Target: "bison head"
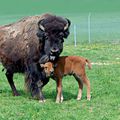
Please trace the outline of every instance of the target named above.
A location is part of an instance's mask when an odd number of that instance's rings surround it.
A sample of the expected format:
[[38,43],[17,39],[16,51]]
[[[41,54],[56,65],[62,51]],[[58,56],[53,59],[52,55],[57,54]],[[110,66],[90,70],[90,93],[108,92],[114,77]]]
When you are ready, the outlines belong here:
[[70,22],[69,20],[64,18],[50,15],[47,16],[47,17],[43,19],[38,22],[39,29],[37,35],[38,36],[40,41],[42,41],[43,45],[44,53],[46,57],[45,57],[47,60],[48,62],[48,60],[53,61],[58,58],[63,49],[63,46],[64,38],[67,38],[69,34],[69,30]]

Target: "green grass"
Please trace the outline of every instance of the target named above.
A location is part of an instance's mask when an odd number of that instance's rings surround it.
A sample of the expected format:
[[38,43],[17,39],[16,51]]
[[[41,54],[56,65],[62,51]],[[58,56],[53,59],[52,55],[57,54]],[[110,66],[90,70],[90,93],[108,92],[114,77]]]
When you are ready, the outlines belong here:
[[[51,80],[45,87],[43,91],[46,98],[46,103],[40,103],[36,100],[31,99],[30,95],[24,91],[24,76],[21,74],[17,74],[14,76],[14,80],[19,92],[20,92],[21,96],[17,97],[13,97],[8,83],[4,74],[6,72],[0,72],[0,120],[63,120],[120,120],[120,91],[120,64],[117,63],[120,62],[120,43],[119,45],[120,37],[120,24],[119,20],[120,6],[120,0],[103,0],[99,1],[95,0],[82,0],[68,1],[62,0],[58,1],[54,0],[42,0],[22,0],[18,1],[14,0],[9,1],[7,0],[1,0],[0,5],[0,25],[11,23],[25,16],[39,14],[49,12],[58,15],[64,16],[70,19],[73,24],[77,24],[77,45],[76,49],[73,45],[73,33],[71,28],[71,35],[65,43],[64,50],[62,55],[80,55],[89,58],[92,62],[99,63],[109,63],[109,65],[93,65],[92,71],[87,69],[87,73],[91,83],[91,92],[92,98],[89,103],[86,99],[86,89],[84,88],[82,100],[78,101],[76,100],[78,88],[77,82],[75,81],[73,77],[65,77],[63,81],[63,86],[64,102],[61,104],[55,104],[56,92],[56,86],[55,81]],[[89,11],[91,14],[91,44],[84,44],[88,42],[87,19]],[[107,44],[111,41],[115,44]],[[4,68],[0,65],[0,71]],[[99,44],[95,44],[95,42],[99,42]]]
[[[101,63],[105,62],[105,63],[109,62],[111,64],[107,65],[93,65],[92,71],[87,69],[87,74],[90,80],[91,84],[91,93],[92,97],[90,102],[86,100],[86,91],[85,87],[84,87],[82,99],[81,101],[77,101],[76,99],[78,90],[78,86],[77,83],[72,76],[68,76],[64,77],[63,82],[63,90],[64,100],[62,104],[57,104],[55,103],[56,93],[56,86],[55,81],[51,80],[50,81],[45,87],[43,90],[44,94],[46,98],[46,102],[44,103],[40,103],[36,100],[31,99],[30,95],[24,91],[24,76],[20,74],[16,74],[14,77],[14,80],[19,92],[21,93],[21,96],[17,97],[13,97],[11,91],[11,90],[5,77],[4,72],[0,72],[0,120],[62,120],[60,119],[67,120],[120,120],[120,99],[119,95],[120,83],[120,64],[116,64],[120,61],[119,53],[120,49],[120,45],[119,44],[113,45],[115,44],[82,44],[84,45],[79,45],[75,48],[74,46],[70,45],[69,46],[65,45],[64,48],[62,55],[78,55],[83,56],[88,58],[93,62],[101,62]],[[2,69],[2,66],[0,66],[0,69]]]

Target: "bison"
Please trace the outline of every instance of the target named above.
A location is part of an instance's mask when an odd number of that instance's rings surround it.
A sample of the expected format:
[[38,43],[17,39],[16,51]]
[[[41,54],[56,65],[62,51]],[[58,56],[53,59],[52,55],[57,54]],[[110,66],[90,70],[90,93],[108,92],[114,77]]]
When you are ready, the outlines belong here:
[[32,16],[24,18],[19,21],[12,24],[1,26],[0,27],[0,60],[6,70],[6,76],[11,87],[14,96],[18,96],[19,94],[15,86],[13,81],[13,77],[14,73],[25,73],[25,82],[27,86],[31,92],[32,96],[37,96],[38,99],[43,100],[45,100],[44,99],[41,88],[49,81],[49,79],[45,77],[45,74],[40,67],[39,68],[38,62],[43,63],[50,61],[56,61],[63,49],[63,46],[64,38],[67,38],[69,34],[70,21],[68,19],[57,16],[50,14],[42,14],[44,15],[36,16]]

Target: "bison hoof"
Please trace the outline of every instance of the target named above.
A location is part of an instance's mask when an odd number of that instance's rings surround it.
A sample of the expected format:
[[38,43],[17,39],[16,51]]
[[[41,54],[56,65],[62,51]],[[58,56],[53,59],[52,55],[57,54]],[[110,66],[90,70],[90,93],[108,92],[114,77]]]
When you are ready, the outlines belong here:
[[17,92],[12,94],[14,95],[12,96],[19,96],[21,95]]
[[39,100],[39,103],[43,103],[47,101],[45,99],[43,100]]

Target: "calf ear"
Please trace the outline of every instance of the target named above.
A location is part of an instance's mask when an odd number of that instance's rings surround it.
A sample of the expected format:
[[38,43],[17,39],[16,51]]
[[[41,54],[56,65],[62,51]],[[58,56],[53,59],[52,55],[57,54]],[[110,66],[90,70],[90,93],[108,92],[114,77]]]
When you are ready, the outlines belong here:
[[40,67],[43,68],[44,68],[44,64],[40,64]]

